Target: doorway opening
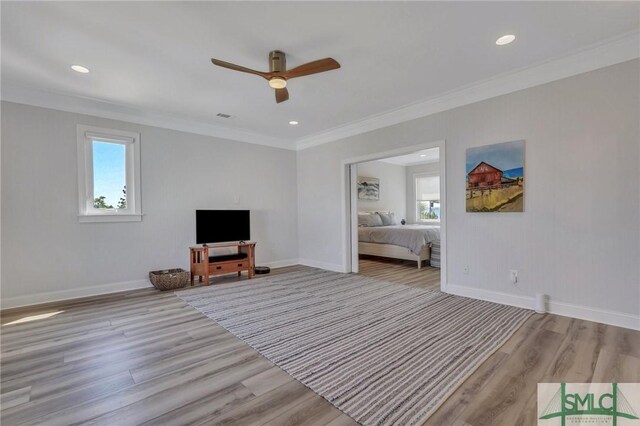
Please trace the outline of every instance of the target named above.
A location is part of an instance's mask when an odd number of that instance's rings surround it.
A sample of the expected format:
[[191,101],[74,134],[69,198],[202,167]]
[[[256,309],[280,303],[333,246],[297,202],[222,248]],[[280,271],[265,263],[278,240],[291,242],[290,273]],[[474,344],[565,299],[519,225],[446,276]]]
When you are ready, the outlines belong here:
[[345,259],[346,271],[412,286],[445,290],[446,286],[446,225],[445,164],[444,140],[345,160],[344,164],[345,178]]

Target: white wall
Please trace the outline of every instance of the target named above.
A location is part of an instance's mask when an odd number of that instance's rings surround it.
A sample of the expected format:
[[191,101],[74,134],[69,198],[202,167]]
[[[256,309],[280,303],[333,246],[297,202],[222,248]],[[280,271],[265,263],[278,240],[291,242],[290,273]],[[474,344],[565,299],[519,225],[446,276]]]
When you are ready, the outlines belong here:
[[[575,314],[640,327],[640,203],[639,112],[640,69],[638,59],[447,111],[301,151],[298,155],[298,186],[304,188],[312,183],[322,182],[322,199],[304,191],[299,190],[299,257],[340,268],[344,258],[342,237],[341,160],[425,142],[446,140],[447,258],[448,289],[524,305],[537,293],[549,294],[556,309],[574,310]],[[526,170],[525,213],[465,213],[465,148],[508,141],[526,139]],[[520,282],[516,288],[509,281],[509,269],[519,269]],[[469,266],[469,275],[462,273],[465,265]]]
[[406,190],[406,199],[407,205],[406,209],[407,213],[407,223],[416,223],[417,221],[416,215],[417,211],[416,204],[416,196],[415,175],[423,173],[436,176],[439,175],[440,169],[440,165],[437,163],[431,163],[408,166],[405,168]]
[[[288,263],[298,258],[322,267],[342,269],[343,256],[341,160],[437,140],[446,139],[448,236],[448,290],[515,303],[528,302],[535,293],[549,293],[553,306],[579,316],[640,326],[640,203],[639,60],[635,60],[297,152],[293,152],[157,128],[3,102],[2,127],[1,286],[3,306],[33,303],[147,284],[147,271],[171,266],[188,267],[187,247],[194,242],[194,209],[199,208],[250,208],[253,213],[253,236],[258,242],[258,263]],[[77,222],[76,153],[76,123],[142,132],[142,201],[145,218],[141,223],[81,224]],[[466,214],[464,203],[464,157],[466,148],[518,139],[526,139],[526,175],[525,212],[520,214]],[[508,282],[508,269],[519,269],[521,281],[516,288]],[[240,204],[233,204],[234,195],[240,195]],[[462,273],[467,264],[470,274]]]
[[404,166],[387,163],[380,161],[371,161],[357,164],[357,168],[358,176],[369,177],[374,177],[380,179],[380,198],[378,201],[364,200],[358,200],[358,211],[391,211],[395,213],[398,221],[406,217],[406,174]]
[[[218,139],[210,137],[11,103],[2,102],[2,265],[1,286],[3,306],[26,304],[147,285],[147,271],[172,267],[188,268],[188,247],[195,244],[195,209],[251,209],[252,239],[257,240],[256,255],[258,264],[278,264],[295,263],[297,256],[297,212],[296,155],[293,151]],[[76,124],[141,132],[142,209],[145,216],[140,223],[78,223],[77,204]],[[239,196],[239,204],[234,203],[234,196]]]

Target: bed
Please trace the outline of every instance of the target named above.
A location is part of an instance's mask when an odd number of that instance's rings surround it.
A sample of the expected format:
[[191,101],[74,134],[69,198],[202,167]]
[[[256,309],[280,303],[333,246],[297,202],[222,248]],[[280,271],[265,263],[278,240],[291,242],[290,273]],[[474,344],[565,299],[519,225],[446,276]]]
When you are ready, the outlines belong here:
[[393,225],[389,226],[358,227],[359,254],[361,254],[416,261],[419,269],[422,267],[422,262],[430,259],[430,252],[432,243],[440,240],[440,226],[418,225]]

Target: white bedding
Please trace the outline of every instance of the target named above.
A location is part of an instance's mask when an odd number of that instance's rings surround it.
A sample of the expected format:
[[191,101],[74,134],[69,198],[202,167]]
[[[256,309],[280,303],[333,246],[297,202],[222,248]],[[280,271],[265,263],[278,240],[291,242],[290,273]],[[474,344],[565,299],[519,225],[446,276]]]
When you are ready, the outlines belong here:
[[440,241],[440,226],[418,225],[394,225],[392,226],[368,227],[362,227],[358,228],[358,240],[362,242],[397,245],[408,248],[413,253],[418,255],[423,247],[434,241]]

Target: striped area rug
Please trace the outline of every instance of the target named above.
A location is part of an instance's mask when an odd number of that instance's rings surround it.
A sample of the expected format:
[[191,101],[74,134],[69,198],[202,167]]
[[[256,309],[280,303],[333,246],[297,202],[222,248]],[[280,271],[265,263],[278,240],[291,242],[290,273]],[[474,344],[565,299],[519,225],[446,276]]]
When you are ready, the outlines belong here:
[[467,377],[508,339],[533,312],[527,310],[385,282],[357,275],[310,269],[247,281],[201,288],[175,293],[182,299],[215,321],[362,425],[414,425],[425,421]]

